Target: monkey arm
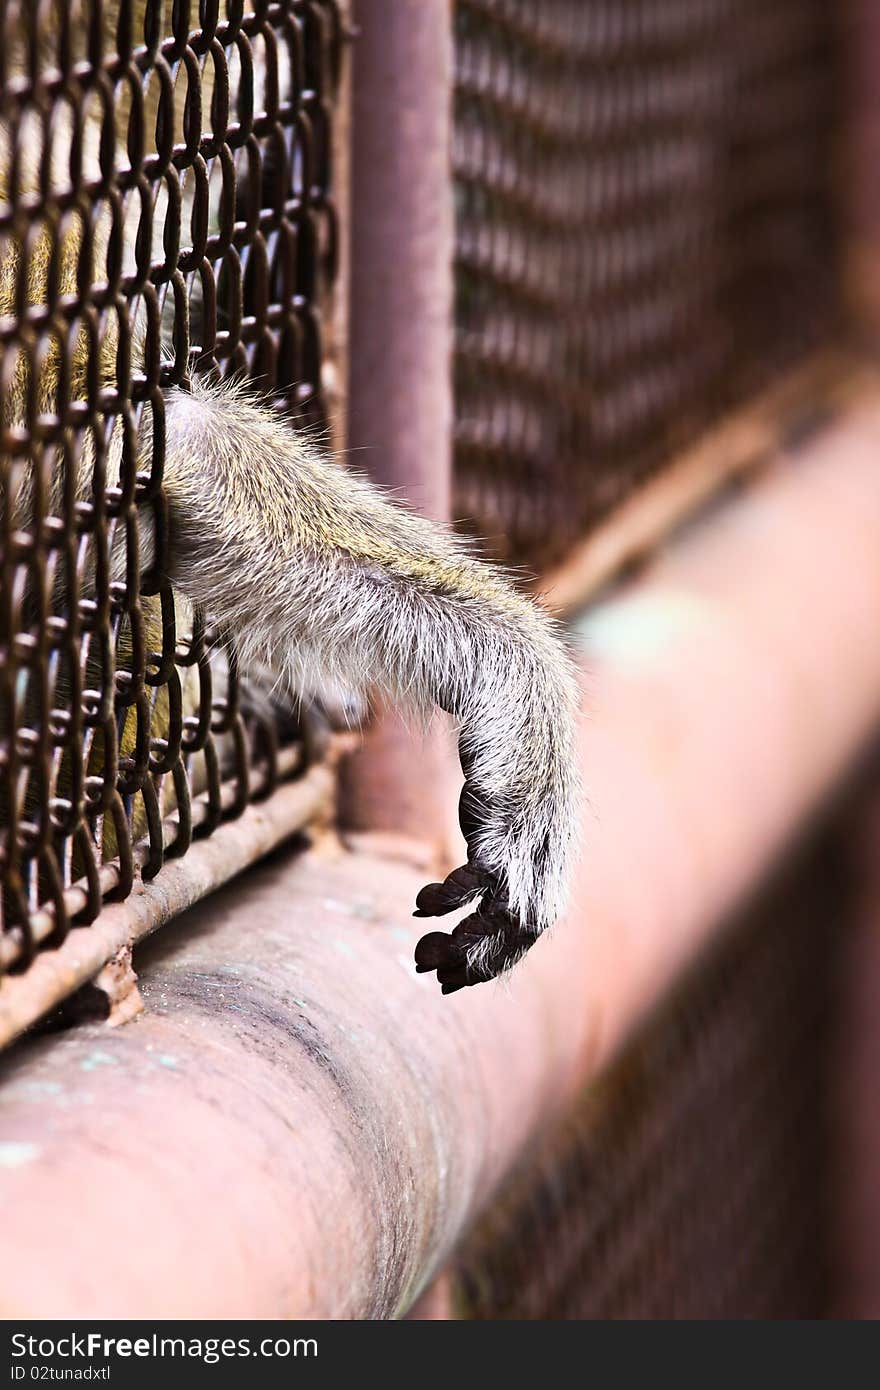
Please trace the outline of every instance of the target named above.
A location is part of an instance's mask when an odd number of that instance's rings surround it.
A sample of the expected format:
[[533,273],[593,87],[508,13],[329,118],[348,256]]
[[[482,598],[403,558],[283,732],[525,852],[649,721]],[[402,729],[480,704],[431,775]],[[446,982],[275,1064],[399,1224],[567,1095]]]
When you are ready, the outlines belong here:
[[573,669],[551,621],[445,531],[393,504],[369,483],[339,468],[238,387],[196,384],[191,392],[172,392],[167,403],[165,484],[169,502],[171,580],[229,634],[243,663],[268,660],[298,691],[313,690],[326,678],[360,691],[372,685],[422,711],[439,704],[459,721],[465,785],[460,808],[469,861],[440,884],[428,885],[417,898],[418,916],[440,915],[472,902],[475,911],[451,933],[424,936],[415,953],[419,970],[436,970],[444,992],[491,978],[515,962],[563,909],[580,799],[572,744],[578,699]]

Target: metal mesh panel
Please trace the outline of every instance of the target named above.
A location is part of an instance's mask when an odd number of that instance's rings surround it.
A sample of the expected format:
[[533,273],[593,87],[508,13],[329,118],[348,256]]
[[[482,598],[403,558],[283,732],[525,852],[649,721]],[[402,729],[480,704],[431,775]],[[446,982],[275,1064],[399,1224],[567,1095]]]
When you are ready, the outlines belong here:
[[497,0],[457,0],[454,165],[457,218],[455,351],[457,516],[506,558],[538,566],[555,558],[637,484],[720,415],[829,334],[835,319],[835,242],[831,204],[831,145],[836,128],[834,6],[819,0]]
[[832,1072],[827,1067],[833,1030],[833,982],[842,946],[839,882],[829,876],[827,860],[818,854],[811,866],[782,886],[680,988],[585,1098],[576,1113],[514,1180],[468,1243],[457,1268],[463,1315],[480,1319],[675,1318],[815,1318],[827,1310],[829,1274],[826,1205],[830,1207],[826,1133]]
[[[91,921],[108,893],[127,895],[137,866],[150,878],[163,864],[302,764],[299,730],[251,710],[229,660],[210,651],[210,635],[163,583],[163,391],[195,371],[246,374],[306,424],[323,424],[321,312],[333,278],[338,233],[330,185],[331,118],[341,41],[339,12],[333,0],[151,0],[145,7],[130,0],[2,0],[0,10],[0,297],[0,388],[3,402],[0,633],[0,844],[3,894],[0,969],[26,966],[37,948],[58,943],[72,924]],[[138,549],[147,523],[155,528],[157,564],[143,574]]]

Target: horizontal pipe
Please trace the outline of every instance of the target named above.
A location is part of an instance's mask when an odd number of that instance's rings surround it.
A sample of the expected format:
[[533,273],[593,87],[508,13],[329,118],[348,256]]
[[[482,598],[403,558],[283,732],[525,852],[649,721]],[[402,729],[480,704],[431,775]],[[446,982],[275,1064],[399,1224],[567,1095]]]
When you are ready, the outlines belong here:
[[589,792],[583,859],[568,920],[539,942],[509,984],[442,998],[431,979],[413,974],[411,904],[422,877],[402,861],[321,846],[297,859],[262,865],[152,939],[136,960],[147,1012],[115,1031],[89,1025],[61,1036],[25,1039],[8,1057],[0,1098],[0,1190],[5,1256],[0,1277],[2,1316],[384,1317],[408,1308],[528,1141],[601,1069],[635,1023],[826,797],[880,725],[880,403],[864,403],[655,558],[648,572],[592,611],[579,629],[588,671],[581,751]]

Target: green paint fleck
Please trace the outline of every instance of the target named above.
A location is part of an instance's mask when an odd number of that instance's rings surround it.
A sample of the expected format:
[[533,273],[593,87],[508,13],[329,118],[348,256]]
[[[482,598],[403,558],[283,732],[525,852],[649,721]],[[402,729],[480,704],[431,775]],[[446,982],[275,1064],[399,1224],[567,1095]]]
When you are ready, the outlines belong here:
[[357,916],[359,919],[370,922],[375,921],[377,916],[376,910],[374,904],[368,900],[353,902],[351,909],[351,915]]
[[336,938],[333,943],[339,953],[351,959],[355,959],[355,953],[351,946],[346,941]]
[[8,1088],[8,1093],[27,1097],[36,1098],[43,1096],[56,1096],[63,1093],[64,1087],[60,1082],[34,1080],[17,1082]]
[[616,663],[638,668],[649,665],[676,645],[698,641],[710,635],[717,618],[717,609],[710,602],[685,593],[668,589],[658,593],[639,593],[604,604],[588,611],[576,625],[575,632],[588,651]]
[[39,1156],[40,1150],[38,1146],[32,1143],[6,1141],[8,1142],[0,1142],[0,1168],[11,1169],[21,1167],[33,1161]]
[[95,1049],[80,1064],[81,1070],[88,1072],[92,1071],[101,1066],[109,1065],[113,1066],[117,1065],[117,1058],[112,1054]]

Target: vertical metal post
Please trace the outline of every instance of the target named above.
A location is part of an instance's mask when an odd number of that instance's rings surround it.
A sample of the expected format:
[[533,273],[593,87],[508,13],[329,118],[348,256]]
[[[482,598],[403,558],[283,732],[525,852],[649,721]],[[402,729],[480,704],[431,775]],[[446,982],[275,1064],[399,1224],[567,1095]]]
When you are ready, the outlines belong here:
[[[445,522],[450,516],[452,397],[451,374],[453,214],[450,168],[452,25],[450,0],[356,0],[354,15],[357,32],[353,55],[349,440],[354,464],[427,515]],[[342,775],[342,819],[349,829],[401,833],[440,845],[445,839],[451,771],[448,737],[434,730],[422,740],[388,712],[380,716]]]

